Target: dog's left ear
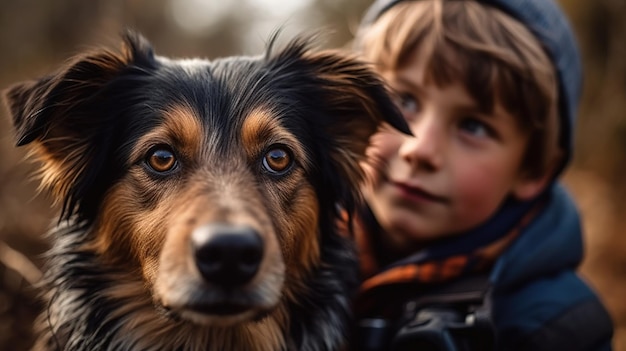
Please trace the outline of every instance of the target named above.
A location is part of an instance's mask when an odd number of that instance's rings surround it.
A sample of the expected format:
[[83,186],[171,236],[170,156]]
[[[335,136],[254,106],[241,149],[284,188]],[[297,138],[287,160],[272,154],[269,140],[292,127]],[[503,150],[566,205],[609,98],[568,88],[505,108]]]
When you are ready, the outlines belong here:
[[308,96],[306,100],[316,99],[312,104],[312,109],[321,112],[313,116],[309,123],[313,124],[315,129],[323,131],[315,137],[322,140],[320,144],[329,149],[332,163],[330,173],[325,181],[326,191],[333,189],[335,200],[348,209],[354,205],[354,201],[358,198],[358,186],[364,177],[360,162],[364,160],[370,137],[377,131],[381,124],[386,123],[406,134],[412,134],[403,116],[394,103],[382,78],[373,71],[372,67],[347,53],[339,50],[313,51],[306,50],[306,42],[301,48],[294,44],[284,56],[296,56],[298,50],[302,50],[298,70],[302,70],[308,73],[306,78],[297,83],[307,92],[306,85],[310,84],[311,89],[317,92]]
[[382,123],[386,123],[400,131],[410,135],[411,131],[401,113],[397,108],[380,76],[376,74],[370,66],[347,53],[337,50],[328,50],[316,53],[312,52],[305,54],[304,58],[314,70],[314,74],[320,81],[325,90],[324,109],[332,113],[325,127],[326,131],[340,144],[342,149],[360,157],[364,155],[370,137]]
[[[316,71],[316,75],[322,82],[327,90],[332,93],[329,107],[349,114],[344,116],[346,121],[355,121],[362,122],[371,126],[378,126],[381,122],[385,122],[400,131],[410,135],[411,132],[404,118],[392,100],[386,85],[380,76],[374,72],[373,66],[362,61],[351,54],[340,50],[328,50],[319,52],[309,52],[304,56]],[[367,112],[364,116],[362,112]],[[355,112],[358,116],[353,115]]]

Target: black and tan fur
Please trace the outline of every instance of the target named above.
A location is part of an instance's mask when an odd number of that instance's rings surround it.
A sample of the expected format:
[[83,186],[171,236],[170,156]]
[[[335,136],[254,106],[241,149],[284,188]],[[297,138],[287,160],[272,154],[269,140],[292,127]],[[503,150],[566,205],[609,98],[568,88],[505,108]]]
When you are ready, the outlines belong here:
[[364,64],[337,52],[311,52],[305,39],[295,39],[282,50],[269,49],[264,57],[236,57],[214,60],[175,60],[154,55],[150,44],[137,34],[127,33],[121,53],[102,49],[78,55],[55,74],[11,87],[5,93],[19,145],[28,145],[34,158],[41,162],[42,184],[62,207],[59,224],[51,233],[53,245],[49,253],[43,287],[47,310],[39,318],[36,350],[337,350],[343,345],[349,316],[349,295],[356,282],[355,257],[347,240],[337,233],[336,222],[339,208],[351,209],[358,199],[357,186],[362,177],[360,166],[369,137],[383,121],[407,131],[379,79]]

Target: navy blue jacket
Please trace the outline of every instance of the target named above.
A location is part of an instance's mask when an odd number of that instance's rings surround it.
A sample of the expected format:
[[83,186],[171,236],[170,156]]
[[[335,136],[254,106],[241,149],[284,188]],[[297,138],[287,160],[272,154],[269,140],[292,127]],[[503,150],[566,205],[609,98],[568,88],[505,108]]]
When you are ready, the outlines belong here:
[[611,350],[612,322],[607,312],[595,294],[575,272],[582,259],[583,253],[583,246],[578,213],[568,194],[558,185],[551,189],[546,207],[496,262],[489,277],[493,286],[492,297],[492,311],[499,342],[499,350],[540,350],[596,351]]
[[[362,344],[373,350],[388,350],[402,332],[402,328],[411,324],[418,312],[428,307],[442,306],[478,306],[489,315],[496,335],[496,351],[540,351],[544,350],[591,351],[610,351],[613,332],[612,321],[607,311],[595,293],[576,272],[583,257],[583,244],[578,211],[568,193],[560,185],[553,185],[535,203],[505,202],[501,211],[485,224],[462,235],[442,240],[397,261],[382,261],[379,237],[384,234],[371,213],[365,209],[359,213],[355,232],[357,236],[369,238],[381,268],[374,276],[395,268],[433,262],[474,252],[502,235],[503,228],[520,227],[521,231],[496,259],[486,276],[469,268],[459,277],[441,282],[402,281],[386,283],[373,288],[362,290],[355,298],[356,335],[355,339],[360,351]],[[514,220],[529,207],[540,208],[525,227],[516,226]],[[430,301],[420,308],[407,314],[406,309],[412,301]],[[362,323],[373,320],[382,326],[361,328]],[[485,297],[477,301],[475,297],[467,299],[461,296],[475,296],[476,291]]]

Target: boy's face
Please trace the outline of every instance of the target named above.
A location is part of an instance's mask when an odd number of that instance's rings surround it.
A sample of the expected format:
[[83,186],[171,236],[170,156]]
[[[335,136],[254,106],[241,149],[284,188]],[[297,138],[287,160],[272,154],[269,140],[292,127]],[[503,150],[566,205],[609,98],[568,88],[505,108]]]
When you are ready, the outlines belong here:
[[372,182],[365,186],[364,195],[380,224],[387,234],[386,238],[393,248],[410,250],[433,240],[463,232],[482,223],[497,211],[499,206],[509,194],[523,199],[532,196],[539,191],[537,181],[523,177],[520,167],[529,138],[519,129],[514,118],[498,104],[490,113],[480,111],[477,104],[461,83],[456,82],[441,88],[425,81],[423,68],[416,64],[410,64],[395,72],[383,72],[383,76],[398,95],[398,103],[415,137],[407,136],[391,129],[383,129],[372,137],[372,145],[367,151],[373,167],[366,168]]

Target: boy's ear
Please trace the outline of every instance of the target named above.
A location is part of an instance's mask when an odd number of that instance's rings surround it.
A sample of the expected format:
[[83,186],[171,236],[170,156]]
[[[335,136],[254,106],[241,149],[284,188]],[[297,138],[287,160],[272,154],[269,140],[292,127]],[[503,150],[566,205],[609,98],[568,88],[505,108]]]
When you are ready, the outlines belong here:
[[532,176],[528,174],[522,174],[515,183],[513,190],[513,195],[516,199],[524,201],[525,200],[529,200],[539,195],[550,183],[554,181],[556,171],[561,163],[563,158],[563,152],[558,151],[550,161],[544,172],[540,175],[536,175]]
[[517,199],[522,201],[529,200],[537,196],[544,190],[548,183],[553,177],[545,175],[538,178],[527,178],[519,179],[515,185],[513,191],[513,196]]

